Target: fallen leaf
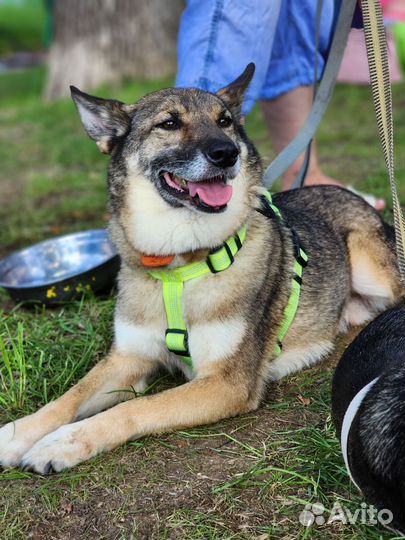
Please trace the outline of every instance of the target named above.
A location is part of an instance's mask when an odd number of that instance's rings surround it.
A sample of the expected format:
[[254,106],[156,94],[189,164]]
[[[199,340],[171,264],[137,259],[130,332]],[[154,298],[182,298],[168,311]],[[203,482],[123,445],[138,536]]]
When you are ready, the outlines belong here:
[[73,504],[70,502],[65,502],[67,503],[62,503],[61,506],[62,514],[64,515],[68,515],[73,513]]
[[298,395],[298,400],[305,406],[309,406],[311,403],[312,402],[311,399],[303,397],[302,395]]

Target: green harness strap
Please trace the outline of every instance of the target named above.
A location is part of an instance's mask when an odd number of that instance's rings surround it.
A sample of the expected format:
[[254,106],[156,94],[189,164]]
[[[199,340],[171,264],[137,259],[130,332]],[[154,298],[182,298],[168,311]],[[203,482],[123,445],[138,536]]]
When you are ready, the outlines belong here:
[[[165,334],[166,345],[169,351],[182,357],[183,361],[191,368],[193,368],[192,360],[188,348],[188,335],[186,323],[184,320],[182,303],[184,282],[201,277],[206,274],[222,272],[231,266],[235,256],[241,248],[246,238],[246,226],[243,226],[235,235],[231,237],[221,246],[211,251],[205,260],[170,270],[152,270],[148,273],[156,279],[162,281],[163,295],[168,327]],[[299,303],[303,270],[307,263],[308,257],[300,246],[296,235],[292,230],[295,249],[294,276],[292,282],[292,291],[284,315],[284,319],[279,332],[275,355],[280,355],[283,340],[294,319]],[[265,192],[264,197],[268,207],[280,220],[284,221],[279,209],[273,204],[270,192]]]
[[298,237],[294,230],[292,229],[286,224],[280,211],[273,203],[271,195],[269,191],[266,191],[263,195],[266,201],[268,207],[280,220],[283,224],[290,228],[292,236],[295,254],[294,255],[295,259],[293,268],[294,272],[290,297],[284,312],[284,318],[278,336],[275,352],[277,357],[282,351],[282,343],[295,317],[298,308],[301,290],[303,270],[308,265],[308,256],[302,248]]
[[206,260],[194,263],[171,270],[165,270],[149,271],[150,275],[157,279],[162,281],[164,302],[168,326],[165,337],[167,347],[169,351],[180,356],[187,365],[192,368],[192,362],[188,348],[188,334],[186,324],[183,317],[182,297],[183,293],[183,283],[190,280],[198,278],[209,273],[216,273],[224,271],[233,263],[235,255],[241,248],[246,236],[246,226],[243,226],[235,235],[231,237],[221,246],[211,251]]

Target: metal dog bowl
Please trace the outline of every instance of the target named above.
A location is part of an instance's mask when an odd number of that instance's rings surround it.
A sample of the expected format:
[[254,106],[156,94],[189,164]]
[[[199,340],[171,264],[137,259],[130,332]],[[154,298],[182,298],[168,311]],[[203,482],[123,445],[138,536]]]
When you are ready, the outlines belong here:
[[106,230],[100,229],[77,233],[69,234],[39,243],[15,253],[0,261],[0,286],[7,290],[13,299],[18,302],[38,302],[49,305],[71,300],[87,290],[98,291],[106,290],[112,286],[119,269],[119,257],[114,247],[109,241]]

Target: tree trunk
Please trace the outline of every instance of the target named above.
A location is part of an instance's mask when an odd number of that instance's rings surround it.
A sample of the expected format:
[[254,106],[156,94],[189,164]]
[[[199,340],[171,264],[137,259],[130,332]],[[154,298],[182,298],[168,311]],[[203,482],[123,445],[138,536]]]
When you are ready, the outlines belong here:
[[54,39],[49,58],[49,74],[45,94],[45,99],[52,100],[69,95],[69,85],[73,84],[82,90],[90,90],[99,85],[108,82],[119,83],[124,77],[157,78],[173,74],[176,69],[176,42],[180,15],[184,5],[184,0],[56,0],[54,15]]

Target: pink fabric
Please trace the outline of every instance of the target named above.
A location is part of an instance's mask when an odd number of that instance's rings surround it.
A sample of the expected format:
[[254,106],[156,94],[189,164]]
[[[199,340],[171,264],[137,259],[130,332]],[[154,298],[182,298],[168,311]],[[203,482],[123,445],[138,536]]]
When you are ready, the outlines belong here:
[[405,22],[405,4],[404,0],[381,0],[382,10],[383,8],[384,19],[391,22],[398,21]]
[[[355,84],[361,84],[368,85],[370,81],[369,77],[368,64],[363,29],[353,29],[351,30],[338,77],[339,82]],[[399,65],[394,41],[388,29],[387,33],[389,58],[391,81],[394,83],[401,82],[403,78]],[[385,0],[385,4],[391,0]]]

